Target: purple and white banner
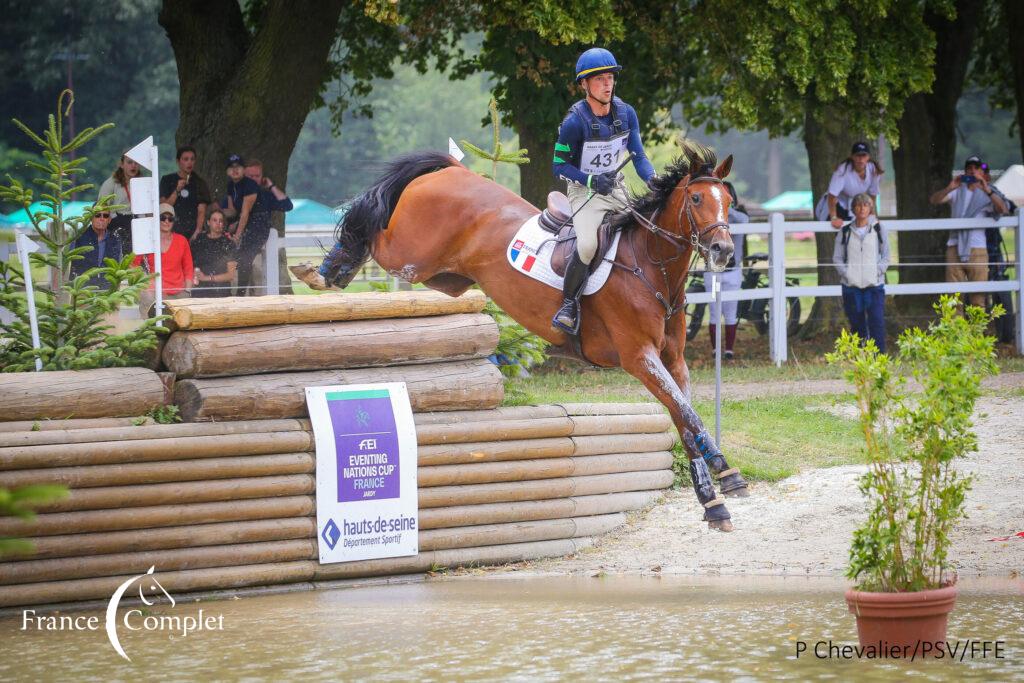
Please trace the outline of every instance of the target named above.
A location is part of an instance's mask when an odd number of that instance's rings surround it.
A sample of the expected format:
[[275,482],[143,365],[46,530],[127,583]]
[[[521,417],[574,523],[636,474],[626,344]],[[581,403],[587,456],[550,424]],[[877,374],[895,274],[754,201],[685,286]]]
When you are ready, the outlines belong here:
[[319,560],[325,563],[414,555],[418,553],[417,449],[415,426],[405,383],[388,383],[305,388],[316,444],[316,487]]

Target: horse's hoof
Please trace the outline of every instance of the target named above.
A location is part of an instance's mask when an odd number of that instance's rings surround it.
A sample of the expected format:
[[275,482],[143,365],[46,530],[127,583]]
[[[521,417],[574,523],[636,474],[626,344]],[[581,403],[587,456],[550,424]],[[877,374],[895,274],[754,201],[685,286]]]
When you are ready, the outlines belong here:
[[322,291],[332,289],[327,283],[316,267],[311,262],[305,262],[289,267],[290,272],[300,281],[315,290]]
[[745,498],[750,496],[747,486],[744,486],[739,488],[727,491],[723,491],[723,495],[730,498]]
[[724,520],[709,520],[708,523],[709,529],[725,532],[731,532],[733,529],[733,525],[730,520],[726,519]]

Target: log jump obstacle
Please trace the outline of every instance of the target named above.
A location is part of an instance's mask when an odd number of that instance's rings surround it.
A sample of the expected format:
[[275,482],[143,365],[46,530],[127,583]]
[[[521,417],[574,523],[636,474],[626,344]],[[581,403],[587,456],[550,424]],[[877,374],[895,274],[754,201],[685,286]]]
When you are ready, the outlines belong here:
[[[481,312],[486,299],[477,291],[455,299],[429,292],[168,301],[174,330],[162,348],[162,373],[140,368],[0,376],[0,487],[59,482],[72,489],[69,497],[40,508],[34,521],[0,518],[0,536],[30,537],[36,550],[30,555],[0,558],[0,606],[49,605],[108,598],[120,582],[155,565],[167,590],[180,593],[424,572],[434,567],[498,564],[575,553],[625,522],[625,513],[650,506],[673,481],[671,420],[659,404],[570,404],[498,408],[504,395],[501,374],[486,358],[497,344],[497,326]],[[420,528],[418,556],[321,565],[317,561],[314,442],[302,392],[306,385],[403,380],[408,385],[417,427]],[[169,403],[178,404],[186,423],[136,425],[124,416]]]

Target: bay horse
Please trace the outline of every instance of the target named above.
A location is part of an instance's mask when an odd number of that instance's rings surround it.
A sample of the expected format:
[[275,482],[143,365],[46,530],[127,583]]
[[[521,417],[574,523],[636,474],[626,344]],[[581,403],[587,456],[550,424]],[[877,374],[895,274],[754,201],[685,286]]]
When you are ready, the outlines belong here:
[[[747,496],[747,482],[729,464],[691,406],[688,369],[684,359],[685,335],[684,285],[695,248],[713,270],[723,271],[734,250],[726,219],[730,196],[722,181],[731,170],[732,156],[718,165],[713,152],[700,144],[683,141],[684,154],[653,182],[653,189],[610,218],[614,227],[623,231],[617,251],[610,276],[600,290],[583,298],[579,349],[588,361],[602,367],[621,367],[639,380],[669,411],[687,453],[694,488],[709,527],[727,532],[733,528],[723,498],[716,495],[711,473],[718,476],[723,495]],[[475,284],[517,321],[570,356],[576,343],[549,324],[561,301],[561,291],[518,272],[506,260],[506,250],[516,231],[539,210],[506,188],[471,171],[446,154],[420,151],[395,158],[380,179],[354,200],[338,227],[337,236],[347,253],[363,262],[371,257],[390,274],[457,297]]]

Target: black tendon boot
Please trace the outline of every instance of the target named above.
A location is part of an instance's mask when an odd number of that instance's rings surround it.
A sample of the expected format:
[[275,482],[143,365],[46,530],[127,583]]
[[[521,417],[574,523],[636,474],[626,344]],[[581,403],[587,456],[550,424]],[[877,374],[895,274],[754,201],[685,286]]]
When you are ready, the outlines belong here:
[[580,327],[580,297],[587,281],[589,266],[581,261],[578,253],[574,251],[566,269],[563,287],[563,303],[551,322],[554,327],[573,335],[578,335]]
[[368,251],[365,247],[356,246],[338,250],[329,254],[321,271],[326,270],[324,277],[329,285],[343,289],[351,282],[367,259]]
[[725,499],[716,497],[716,493],[707,464],[702,458],[689,459],[689,468],[694,490],[699,501],[705,509],[703,520],[708,522],[711,528],[727,531],[732,531],[731,517],[725,505]]
[[743,478],[738,468],[730,468],[721,451],[708,432],[705,430],[694,436],[694,444],[711,470],[719,479],[722,494],[732,497],[746,497],[750,494],[747,489],[748,484]]

